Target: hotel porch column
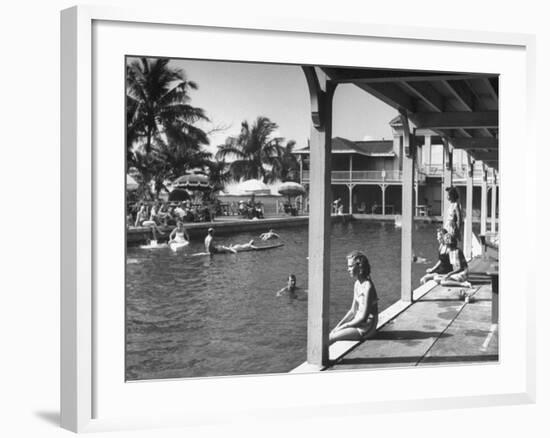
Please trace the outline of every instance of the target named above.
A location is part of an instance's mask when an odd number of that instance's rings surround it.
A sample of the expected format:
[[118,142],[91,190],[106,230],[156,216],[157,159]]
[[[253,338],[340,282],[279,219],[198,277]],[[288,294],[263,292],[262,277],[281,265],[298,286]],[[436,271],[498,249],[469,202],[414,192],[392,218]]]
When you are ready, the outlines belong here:
[[401,300],[408,302],[412,302],[412,241],[413,219],[413,198],[414,176],[414,164],[415,148],[413,143],[414,135],[411,135],[406,111],[400,110],[400,116],[403,128],[403,155],[402,206],[401,254]]
[[384,212],[386,211],[385,206],[385,192],[387,185],[385,184],[381,184],[380,187],[381,187],[382,195],[382,215],[383,215],[387,214]]
[[464,255],[468,261],[472,256],[472,238],[473,202],[473,174],[474,162],[469,155],[468,158],[468,166],[466,192],[466,214],[465,223],[464,240],[463,247]]
[[487,227],[487,170],[484,164],[483,166],[482,180],[481,189],[481,211],[480,215],[481,217],[480,234],[484,236],[486,235]]
[[493,170],[493,182],[491,185],[491,233],[497,233],[497,175],[494,168]]
[[331,203],[331,146],[332,102],[336,85],[330,81],[321,72],[319,77],[313,67],[302,67],[307,81],[310,96],[312,120],[310,158],[310,189],[309,240],[308,250],[309,254],[308,274],[309,288],[307,334],[307,363],[319,366],[328,364],[329,356],[328,342],[329,326],[330,251]]
[[453,155],[453,151],[447,140],[443,138],[442,140],[443,144],[443,175],[442,198],[442,215],[444,221],[444,216],[448,208],[449,201],[447,199],[447,195],[445,189],[452,186]]
[[353,157],[350,153],[349,160],[349,182],[348,186],[349,192],[349,213],[351,214],[353,213],[352,209],[353,205],[352,195],[353,193],[353,189],[354,185],[352,184],[353,178],[352,168],[353,166]]
[[349,212],[350,214],[354,213],[352,211],[353,202],[352,198],[353,194],[353,188],[356,186],[353,184],[347,184],[349,192]]

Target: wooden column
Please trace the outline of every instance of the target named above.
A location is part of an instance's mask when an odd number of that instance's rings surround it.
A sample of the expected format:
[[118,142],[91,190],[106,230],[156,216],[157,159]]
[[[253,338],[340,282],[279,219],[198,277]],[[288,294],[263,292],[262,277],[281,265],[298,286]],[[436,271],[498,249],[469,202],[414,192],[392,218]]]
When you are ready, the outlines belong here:
[[497,177],[493,168],[493,182],[491,185],[491,233],[497,233]]
[[[307,338],[307,362],[314,365],[320,366],[328,364],[329,304],[330,270],[331,194],[331,150],[332,102],[336,85],[331,82],[323,75],[320,79],[313,67],[303,67],[310,93],[312,120],[310,156],[310,180],[309,245],[309,257],[308,280],[309,284]],[[324,84],[325,92],[320,86]]]
[[428,167],[431,167],[432,147],[431,141],[431,137],[430,135],[426,135],[425,138],[425,145],[428,156],[427,163]]
[[382,193],[382,215],[385,215],[385,196],[386,184],[383,184],[379,187],[381,187]]
[[414,135],[411,135],[407,115],[405,111],[400,111],[400,115],[403,128],[403,169],[402,192],[402,218],[401,241],[401,300],[408,302],[412,302],[412,241],[413,219],[413,198],[414,176],[414,146],[413,141]]
[[481,189],[481,211],[480,218],[481,222],[480,229],[480,234],[485,235],[487,231],[487,170],[484,164],[483,166],[483,171]]
[[349,196],[349,212],[351,215],[352,211],[353,202],[352,198],[353,190],[354,185],[352,184],[348,184]]
[[466,259],[470,259],[472,256],[472,241],[473,203],[473,174],[474,162],[468,155],[467,185],[466,186],[466,212],[465,225],[464,238],[463,249]]
[[447,197],[447,193],[445,189],[452,186],[453,159],[453,152],[452,148],[448,143],[446,139],[442,139],[443,145],[444,146],[443,153],[443,178],[442,197],[443,203],[442,215],[443,217],[448,209],[449,203]]

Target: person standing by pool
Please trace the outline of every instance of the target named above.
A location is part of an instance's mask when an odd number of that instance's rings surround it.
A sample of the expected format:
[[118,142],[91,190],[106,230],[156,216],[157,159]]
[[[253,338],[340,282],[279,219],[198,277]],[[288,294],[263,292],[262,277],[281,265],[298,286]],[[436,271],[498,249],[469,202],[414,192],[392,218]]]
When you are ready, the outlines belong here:
[[347,269],[350,276],[355,280],[354,289],[353,301],[350,309],[342,319],[329,334],[329,344],[342,340],[362,340],[370,338],[375,334],[378,322],[378,299],[376,290],[371,278],[370,264],[366,256],[361,251],[353,251],[347,257]]
[[462,211],[459,200],[459,196],[458,191],[455,187],[451,186],[451,187],[446,188],[449,205],[445,214],[443,223],[443,227],[451,236],[455,237],[457,241],[461,240],[461,236],[460,232],[462,220]]

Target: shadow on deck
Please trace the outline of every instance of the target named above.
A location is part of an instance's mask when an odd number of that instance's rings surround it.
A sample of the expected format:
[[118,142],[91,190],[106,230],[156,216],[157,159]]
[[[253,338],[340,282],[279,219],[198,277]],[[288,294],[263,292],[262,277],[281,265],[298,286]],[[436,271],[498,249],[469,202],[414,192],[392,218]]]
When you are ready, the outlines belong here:
[[[494,260],[478,258],[470,262],[470,280],[474,283],[469,303],[460,297],[460,287],[449,288],[435,285],[412,304],[388,321],[381,324],[378,332],[374,338],[360,343],[348,344],[345,353],[338,343],[331,347],[331,358],[333,362],[324,369],[328,371],[359,368],[379,368],[421,366],[439,364],[458,364],[492,362],[498,361],[498,326],[492,323],[492,292],[489,278],[486,274]],[[334,353],[340,349],[339,357]]]

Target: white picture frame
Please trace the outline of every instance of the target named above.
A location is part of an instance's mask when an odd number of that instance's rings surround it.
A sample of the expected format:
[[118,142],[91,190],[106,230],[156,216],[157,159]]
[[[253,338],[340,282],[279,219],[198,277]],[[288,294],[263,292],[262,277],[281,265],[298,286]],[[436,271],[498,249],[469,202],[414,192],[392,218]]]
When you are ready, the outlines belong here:
[[[294,18],[257,18],[245,14],[229,19],[219,15],[151,9],[142,11],[102,7],[78,6],[62,12],[61,53],[62,94],[61,169],[61,298],[61,426],[76,432],[231,422],[241,418],[266,418],[291,412],[293,418],[416,409],[451,408],[534,402],[535,394],[534,285],[531,267],[524,261],[517,261],[518,278],[506,277],[506,266],[512,266],[513,252],[532,253],[532,243],[523,241],[508,231],[517,228],[522,214],[506,200],[514,196],[534,206],[536,174],[519,159],[516,171],[524,176],[515,185],[505,178],[514,160],[506,151],[506,145],[516,139],[526,139],[525,151],[536,156],[534,136],[534,37],[529,35],[458,31],[355,23],[320,22]],[[100,212],[104,203],[122,203],[123,180],[115,159],[109,166],[97,149],[97,142],[104,134],[96,130],[96,124],[103,114],[97,107],[105,104],[103,97],[96,94],[98,83],[110,80],[102,68],[122,53],[198,58],[208,50],[212,60],[222,48],[226,59],[269,62],[339,63],[349,59],[350,53],[321,50],[316,41],[334,42],[336,48],[340,44],[384,44],[397,54],[393,67],[427,69],[427,59],[414,59],[415,50],[436,50],[441,59],[430,63],[449,70],[459,61],[444,52],[460,51],[465,57],[462,70],[470,70],[468,54],[477,51],[484,56],[477,67],[482,70],[491,64],[502,67],[505,93],[501,101],[502,146],[503,226],[502,263],[502,338],[501,363],[495,368],[465,367],[458,371],[459,383],[451,388],[438,388],[436,383],[457,372],[445,368],[414,370],[414,382],[410,378],[410,370],[381,371],[383,384],[393,380],[397,389],[384,395],[382,387],[370,394],[362,393],[344,402],[337,398],[338,389],[353,379],[364,378],[372,388],[373,371],[331,374],[320,381],[320,375],[262,376],[123,384],[120,394],[111,384],[117,375],[105,358],[124,347],[116,336],[108,341],[105,335],[114,326],[105,324],[104,299],[98,299],[97,293],[110,287],[101,268],[107,261],[102,257],[107,239],[116,249],[124,232],[122,226],[106,234]],[[161,52],[159,43],[168,33],[182,30],[199,41],[215,41],[223,35],[238,39],[264,38],[288,48],[260,58],[252,43],[247,53],[236,47],[197,46],[175,54],[167,43]],[[167,407],[181,388],[197,397],[192,406],[176,404]],[[288,403],[285,395],[290,388],[298,388],[305,394]],[[121,186],[108,200],[103,195],[112,182]],[[307,56],[290,45],[298,43],[314,48]],[[509,293],[518,286],[523,294],[512,303]],[[119,303],[114,303],[113,318],[123,320]],[[119,93],[110,93],[120,107],[124,95],[121,88]],[[508,316],[513,305],[518,314],[514,324]],[[146,30],[148,34],[147,43],[136,36]],[[145,403],[157,399],[165,396],[167,403]],[[120,269],[124,262],[115,260],[114,269]],[[140,400],[139,405],[127,405],[128,400]],[[493,52],[495,63],[486,59]],[[512,112],[518,117],[513,124]]]

